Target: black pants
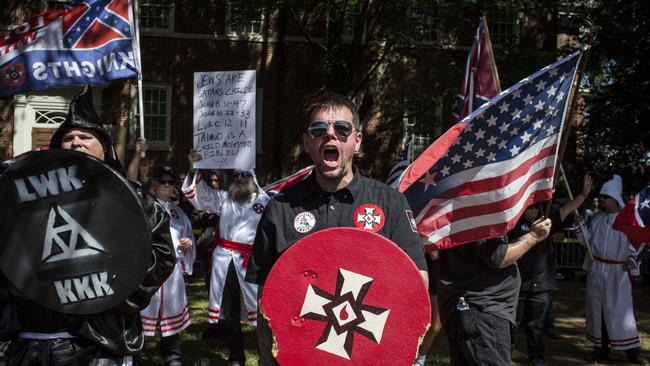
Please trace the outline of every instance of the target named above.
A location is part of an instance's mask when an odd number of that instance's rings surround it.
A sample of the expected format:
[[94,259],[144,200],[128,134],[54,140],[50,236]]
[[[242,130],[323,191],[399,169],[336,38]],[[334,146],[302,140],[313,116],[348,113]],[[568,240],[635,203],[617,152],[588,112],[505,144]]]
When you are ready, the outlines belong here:
[[[225,283],[224,294],[221,308],[224,314],[226,322],[229,323],[230,329],[227,337],[227,341],[229,349],[229,362],[237,361],[242,364],[245,364],[244,343],[244,339],[241,327],[241,309],[242,305],[241,296],[241,291],[235,267],[234,261],[230,261]],[[228,303],[225,309],[223,301],[227,299]],[[219,319],[220,322],[225,319]]]
[[520,293],[517,311],[517,325],[518,331],[524,330],[526,335],[527,352],[530,360],[537,359],[544,359],[544,323],[550,299],[550,291],[536,292],[525,291]]
[[[267,320],[263,315],[261,311],[258,311],[257,318],[257,333],[259,360],[259,366],[277,366],[278,364],[272,354],[273,334]],[[261,297],[261,292],[257,295]],[[264,291],[263,290],[260,286],[260,291]]]
[[472,308],[465,311],[456,311],[443,319],[443,326],[448,336],[451,365],[511,365],[511,323],[506,319],[491,313],[482,312]]
[[6,355],[7,365],[25,366],[30,365],[84,366],[118,366],[123,364],[123,357],[112,355],[98,347],[89,340],[82,338],[59,338],[42,340],[34,339],[14,338],[11,342]]
[[160,348],[163,359],[166,366],[181,366],[181,343],[180,332],[173,335],[166,337],[161,337]]
[[555,329],[555,312],[553,300],[550,291],[549,292],[549,303],[546,312],[546,314],[543,328],[545,332],[551,331]]
[[206,287],[209,292],[210,288],[211,274],[212,256],[212,252],[208,252],[203,250],[201,251],[197,251],[197,258],[200,264],[203,277]]

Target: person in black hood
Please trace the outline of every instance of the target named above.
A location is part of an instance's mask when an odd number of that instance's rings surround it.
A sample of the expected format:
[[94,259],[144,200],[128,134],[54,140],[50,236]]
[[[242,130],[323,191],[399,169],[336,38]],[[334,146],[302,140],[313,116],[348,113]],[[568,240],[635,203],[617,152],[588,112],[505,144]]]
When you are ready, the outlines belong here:
[[[72,315],[55,312],[25,298],[9,283],[4,274],[0,272],[0,341],[11,341],[7,354],[7,364],[12,365],[132,365],[132,356],[143,350],[144,339],[139,311],[148,305],[151,297],[171,273],[176,262],[169,227],[169,217],[162,206],[152,197],[144,193],[142,187],[134,184],[134,188],[147,217],[152,239],[152,250],[149,264],[144,278],[136,290],[123,303],[109,311],[88,315]],[[67,118],[54,133],[50,144],[50,148],[74,149],[96,157],[123,174],[123,169],[117,158],[109,135],[100,124],[100,119],[92,104],[92,89],[87,86],[72,100]]]
[[[124,175],[124,170],[118,159],[109,134],[101,125],[101,120],[93,105],[93,99],[91,86],[87,85],[82,92],[76,95],[70,104],[68,114],[64,122],[60,125],[51,138],[49,148],[60,148],[78,150],[89,154],[103,161],[107,164]],[[99,150],[100,145],[102,150]],[[83,141],[87,143],[80,143]]]

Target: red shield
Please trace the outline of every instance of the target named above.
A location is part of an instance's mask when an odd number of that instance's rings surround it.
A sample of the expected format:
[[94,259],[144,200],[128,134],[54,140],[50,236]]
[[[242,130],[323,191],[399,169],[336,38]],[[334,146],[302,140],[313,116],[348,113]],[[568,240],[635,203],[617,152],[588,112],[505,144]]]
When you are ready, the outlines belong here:
[[281,256],[271,271],[263,291],[261,310],[272,328],[278,352],[275,356],[281,365],[412,365],[419,345],[419,338],[424,335],[430,323],[430,305],[427,290],[415,265],[403,251],[388,239],[369,231],[350,228],[333,228],[311,234],[298,241]]

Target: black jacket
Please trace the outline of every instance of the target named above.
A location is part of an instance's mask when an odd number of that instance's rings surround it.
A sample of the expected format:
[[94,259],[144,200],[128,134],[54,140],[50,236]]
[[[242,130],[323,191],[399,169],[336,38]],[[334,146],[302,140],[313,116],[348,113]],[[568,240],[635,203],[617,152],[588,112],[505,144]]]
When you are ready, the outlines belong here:
[[[561,221],[558,210],[550,214],[552,225],[551,234],[542,242],[537,244],[520,258],[517,262],[521,276],[521,291],[526,292],[539,292],[551,290],[555,285],[555,277],[554,254],[553,245],[551,235],[563,230]],[[514,240],[528,232],[533,224],[522,217],[518,223],[508,234],[509,240]]]

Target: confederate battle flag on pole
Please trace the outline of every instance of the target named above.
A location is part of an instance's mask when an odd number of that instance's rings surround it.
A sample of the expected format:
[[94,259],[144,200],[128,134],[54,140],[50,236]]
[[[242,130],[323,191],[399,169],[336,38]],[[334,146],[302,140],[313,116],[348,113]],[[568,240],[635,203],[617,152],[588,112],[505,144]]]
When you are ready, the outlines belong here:
[[89,0],[74,2],[72,7],[52,9],[41,13],[14,29],[0,41],[0,97],[30,91],[79,84],[102,84],[114,79],[137,77],[139,72],[139,53],[137,47],[133,22],[134,17],[130,0]]
[[614,229],[621,231],[625,234],[638,251],[642,243],[650,243],[650,183],[631,199],[621,211],[618,215],[613,225]]
[[464,77],[461,83],[458,96],[452,111],[453,123],[458,122],[484,103],[491,99],[501,92],[498,75],[495,62],[487,24],[485,17],[483,17],[480,22],[476,32],[474,41],[468,56]]
[[519,82],[480,107],[455,125],[428,148],[406,171],[399,189],[407,198],[416,218],[419,233],[431,244],[443,249],[476,240],[503,235],[513,227],[527,206],[535,202],[545,201],[551,198],[557,157],[566,118],[582,51],[577,51],[569,56],[544,68]]

